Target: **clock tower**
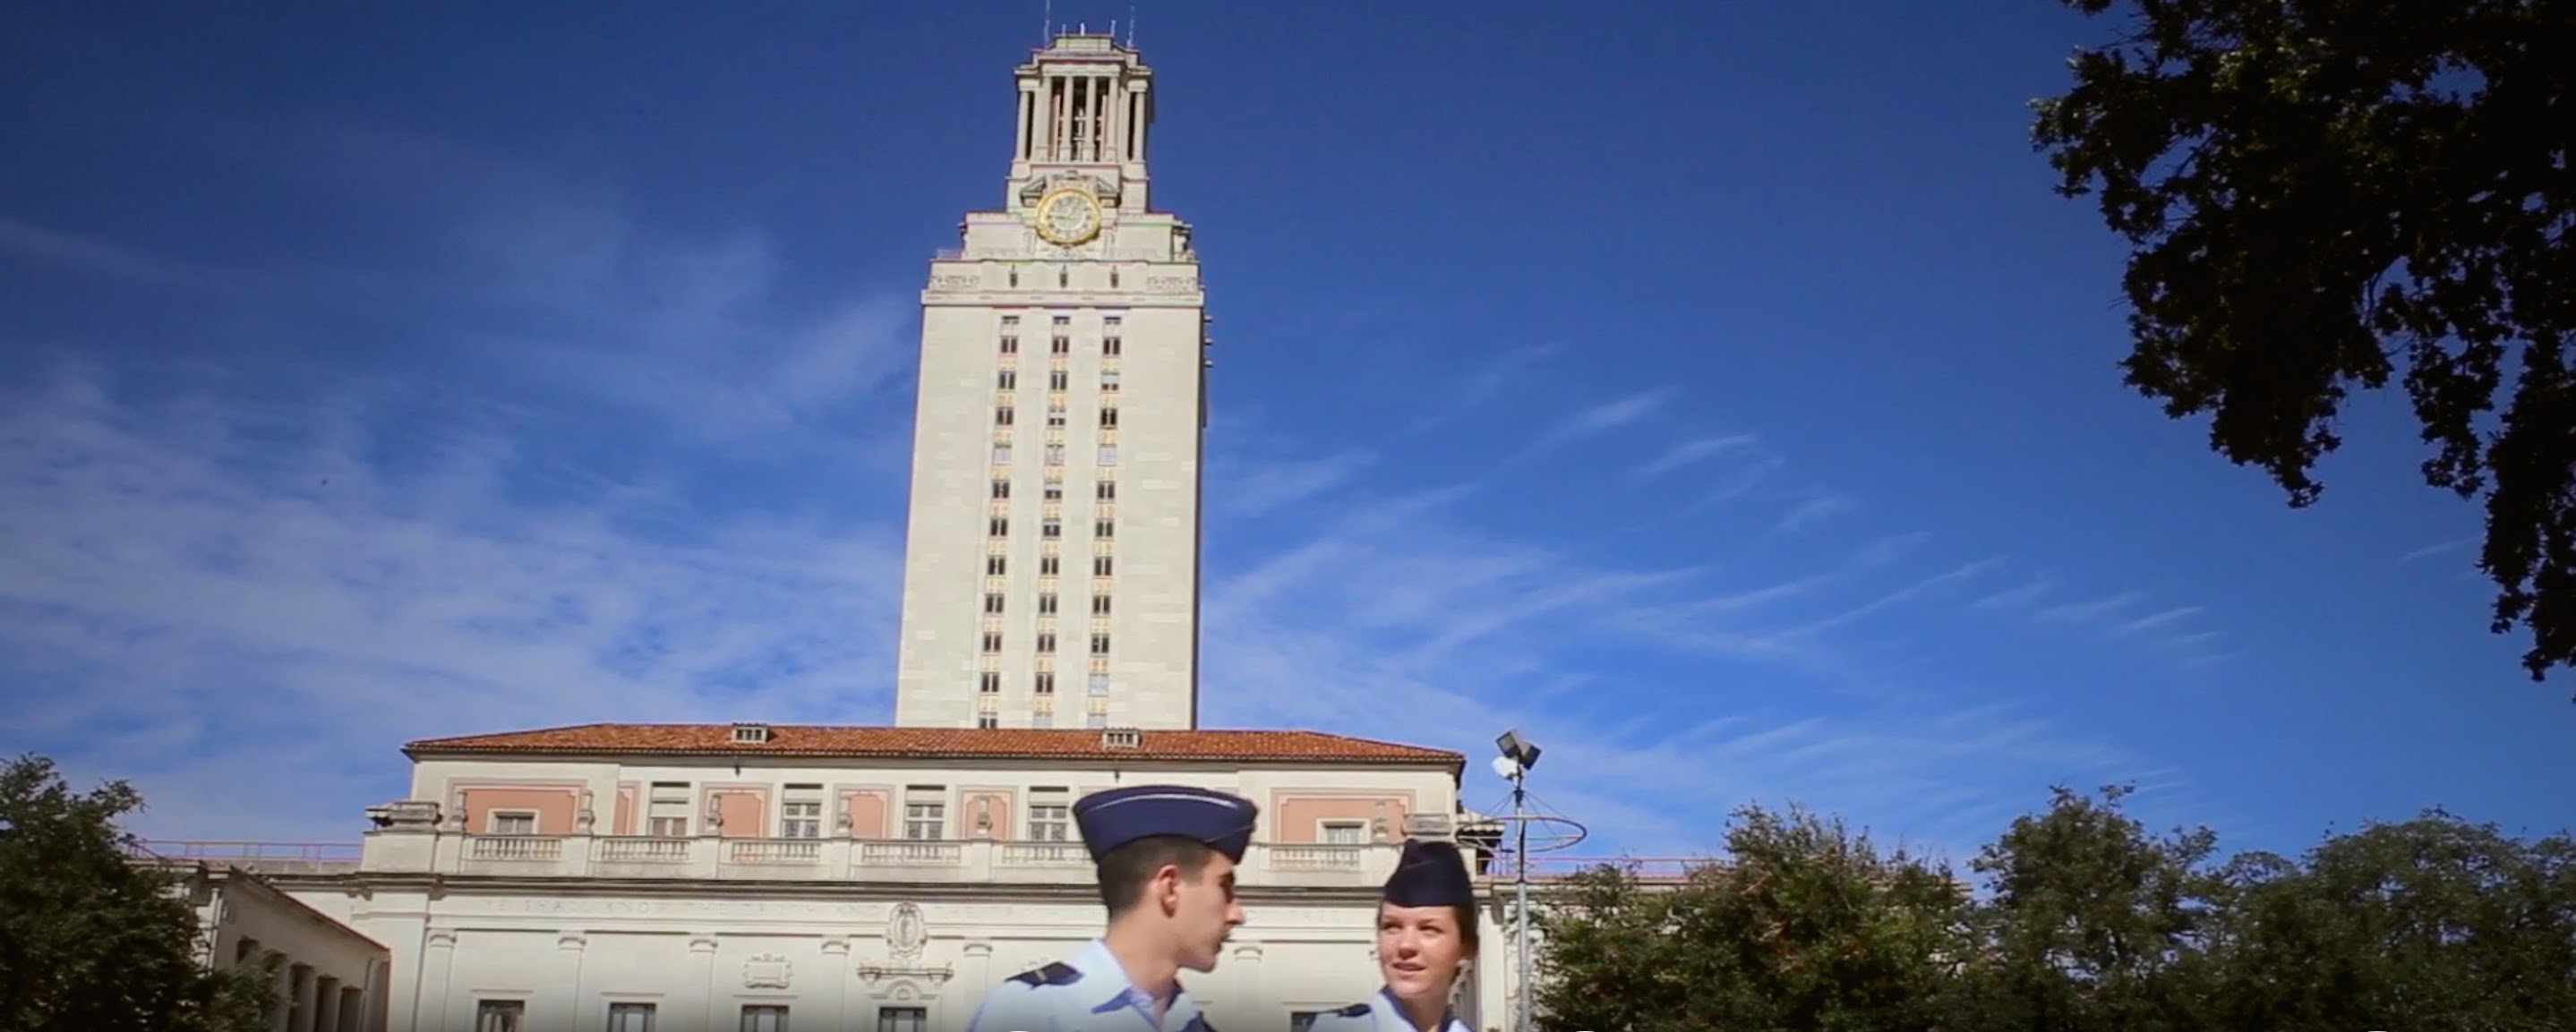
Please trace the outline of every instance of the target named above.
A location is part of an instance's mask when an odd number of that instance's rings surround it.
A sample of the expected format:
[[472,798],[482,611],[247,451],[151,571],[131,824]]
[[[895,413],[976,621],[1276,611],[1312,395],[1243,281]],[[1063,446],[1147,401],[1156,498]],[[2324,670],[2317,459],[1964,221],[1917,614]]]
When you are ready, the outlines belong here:
[[1019,68],[1008,182],[1000,209],[967,214],[961,247],[936,256],[925,293],[898,660],[897,725],[979,728],[1195,728],[1197,720],[1201,462],[1205,398],[1205,303],[1187,224],[1148,207],[1147,143],[1154,107],[1153,76],[1134,51],[1106,34],[1061,33]]

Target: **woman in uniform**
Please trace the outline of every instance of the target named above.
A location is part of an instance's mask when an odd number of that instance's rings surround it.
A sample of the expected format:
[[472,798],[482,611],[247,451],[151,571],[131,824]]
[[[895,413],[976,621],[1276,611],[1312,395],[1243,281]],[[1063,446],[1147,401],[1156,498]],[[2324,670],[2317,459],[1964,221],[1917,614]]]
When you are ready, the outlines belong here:
[[1474,1032],[1451,1012],[1450,1003],[1464,963],[1478,952],[1479,926],[1473,884],[1458,848],[1448,841],[1407,841],[1396,870],[1385,885],[1377,914],[1376,953],[1384,985],[1371,999],[1318,1016],[1309,1032]]

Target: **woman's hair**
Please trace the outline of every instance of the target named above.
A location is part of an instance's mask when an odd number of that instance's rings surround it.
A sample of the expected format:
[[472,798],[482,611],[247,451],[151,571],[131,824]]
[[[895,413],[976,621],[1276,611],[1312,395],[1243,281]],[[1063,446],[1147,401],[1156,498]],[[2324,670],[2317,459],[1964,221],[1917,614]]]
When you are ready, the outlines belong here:
[[1463,945],[1462,960],[1473,961],[1480,952],[1479,908],[1472,904],[1458,904],[1451,907],[1458,927],[1458,933]]

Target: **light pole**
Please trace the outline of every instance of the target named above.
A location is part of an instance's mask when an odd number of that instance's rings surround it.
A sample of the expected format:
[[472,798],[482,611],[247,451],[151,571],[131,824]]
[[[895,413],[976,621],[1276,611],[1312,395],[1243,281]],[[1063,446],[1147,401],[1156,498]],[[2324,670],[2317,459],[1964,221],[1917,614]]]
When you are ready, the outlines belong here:
[[1498,756],[1493,769],[1511,783],[1515,840],[1515,965],[1516,1014],[1513,1032],[1532,1032],[1530,931],[1531,919],[1528,897],[1528,825],[1526,775],[1539,759],[1540,748],[1522,737],[1516,729],[1507,731],[1497,739]]

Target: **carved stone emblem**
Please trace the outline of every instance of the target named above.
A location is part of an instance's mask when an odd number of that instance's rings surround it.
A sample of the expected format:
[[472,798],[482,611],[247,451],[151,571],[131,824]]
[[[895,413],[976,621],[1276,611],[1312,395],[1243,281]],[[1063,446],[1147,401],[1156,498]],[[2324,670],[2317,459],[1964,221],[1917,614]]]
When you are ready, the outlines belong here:
[[792,977],[792,962],[787,958],[777,954],[761,954],[752,957],[745,962],[743,977],[744,988],[765,988],[784,989],[789,988]]
[[910,902],[899,902],[893,907],[889,916],[886,937],[891,960],[897,967],[909,967],[919,962],[928,940],[926,923],[919,908]]

